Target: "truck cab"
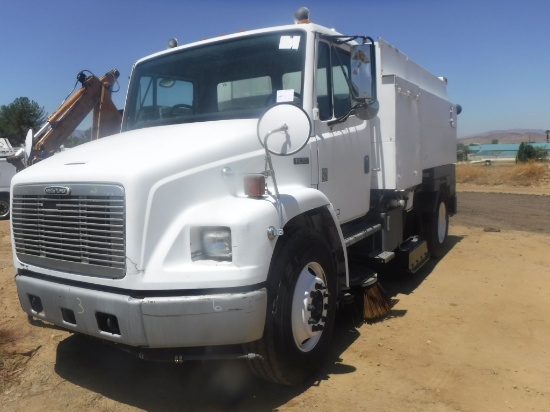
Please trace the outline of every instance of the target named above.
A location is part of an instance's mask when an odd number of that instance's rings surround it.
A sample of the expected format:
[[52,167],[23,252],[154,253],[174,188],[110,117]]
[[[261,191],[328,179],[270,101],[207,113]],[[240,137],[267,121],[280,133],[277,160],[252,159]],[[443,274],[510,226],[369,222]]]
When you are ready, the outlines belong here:
[[[319,26],[308,24],[254,32],[244,36],[231,36],[214,42],[208,41],[160,54],[137,64],[133,72],[122,129],[126,131],[166,125],[187,124],[191,125],[250,119],[257,120],[269,106],[280,103],[294,104],[306,112],[312,124],[311,140],[302,152],[288,159],[277,159],[277,171],[282,181],[317,189],[331,198],[342,222],[361,216],[368,210],[370,179],[366,176],[364,164],[372,148],[365,122],[353,114],[341,121],[335,120],[350,113],[354,104],[350,91],[350,45],[336,43],[331,32]],[[256,166],[237,166],[239,173],[262,170]],[[201,141],[211,140],[213,136],[201,135]]]

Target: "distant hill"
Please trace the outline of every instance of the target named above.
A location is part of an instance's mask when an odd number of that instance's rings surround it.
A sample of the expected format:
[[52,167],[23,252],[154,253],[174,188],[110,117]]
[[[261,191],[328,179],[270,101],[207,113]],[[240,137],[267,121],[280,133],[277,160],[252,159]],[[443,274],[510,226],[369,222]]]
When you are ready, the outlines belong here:
[[546,142],[546,135],[542,129],[514,129],[510,130],[491,131],[458,139],[459,143],[468,144],[489,144],[496,140],[499,144],[529,142]]

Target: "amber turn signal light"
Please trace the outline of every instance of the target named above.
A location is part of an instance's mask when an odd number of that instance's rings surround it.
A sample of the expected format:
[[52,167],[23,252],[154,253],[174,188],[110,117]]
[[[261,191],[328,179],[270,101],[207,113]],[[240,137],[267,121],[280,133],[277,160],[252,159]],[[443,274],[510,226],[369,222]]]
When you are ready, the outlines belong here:
[[244,191],[246,196],[251,197],[262,197],[265,193],[265,176],[261,175],[249,175],[244,177]]

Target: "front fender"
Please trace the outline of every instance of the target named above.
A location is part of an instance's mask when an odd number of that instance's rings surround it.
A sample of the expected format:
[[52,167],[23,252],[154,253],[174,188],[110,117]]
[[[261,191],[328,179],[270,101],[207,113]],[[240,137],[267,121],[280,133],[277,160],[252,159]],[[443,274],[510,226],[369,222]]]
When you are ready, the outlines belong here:
[[[145,281],[156,282],[160,279],[172,279],[180,284],[179,288],[192,289],[241,287],[260,284],[265,281],[267,269],[275,241],[268,238],[267,233],[268,226],[277,226],[279,221],[275,205],[267,199],[254,199],[227,195],[214,200],[193,205],[174,217],[171,223],[158,239],[149,259],[144,263]],[[232,261],[193,260],[193,252],[200,248],[200,232],[203,227],[227,227],[231,229]]]
[[[287,234],[293,231],[305,228],[316,232],[325,239],[327,244],[331,251],[335,264],[337,274],[342,284],[348,284],[347,252],[344,244],[345,244],[338,218],[328,198],[320,191],[310,188],[293,191],[288,191],[286,195],[282,195],[281,198],[285,215],[285,233]],[[284,237],[280,241],[284,241]]]
[[[266,280],[270,262],[277,240],[268,238],[268,227],[280,228],[281,222],[275,197],[267,196],[260,198],[239,197],[228,195],[218,199],[198,204],[185,210],[175,218],[157,241],[148,261],[144,263],[144,281],[154,283],[171,280],[181,284],[177,287],[202,288],[239,287],[260,284]],[[197,247],[197,240],[193,234],[197,232],[197,228],[215,226],[230,227],[232,242],[232,262],[220,262],[207,260],[193,261],[192,256],[193,249]],[[327,198],[318,190],[307,188],[289,188],[279,197],[282,205],[283,226],[295,217],[317,208],[331,206]]]
[[324,194],[318,190],[311,188],[303,188],[289,188],[282,193],[281,192],[280,198],[283,208],[283,220],[285,224],[295,217],[314,209],[321,207],[325,207],[330,205],[330,202]]

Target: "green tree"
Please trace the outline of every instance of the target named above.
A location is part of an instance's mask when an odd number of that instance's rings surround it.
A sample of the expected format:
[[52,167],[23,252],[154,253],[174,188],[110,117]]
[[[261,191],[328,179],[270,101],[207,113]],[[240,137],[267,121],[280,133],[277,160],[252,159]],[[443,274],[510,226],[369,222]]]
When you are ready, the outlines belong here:
[[535,152],[534,158],[538,161],[546,161],[548,157],[548,153],[546,149],[542,147],[538,147],[538,146],[534,148]]
[[71,135],[69,138],[67,138],[63,144],[64,147],[67,148],[71,148],[77,146],[82,143],[82,141],[76,137]]
[[72,135],[62,144],[66,148],[70,148],[75,147],[82,144],[90,141],[91,139],[91,127],[87,128],[89,129],[84,130],[84,132],[82,136],[78,136]]
[[498,144],[499,142],[499,140],[497,139],[492,139],[491,144]]
[[460,161],[467,161],[468,159],[468,154],[472,152],[471,151],[468,146],[462,143],[458,143],[457,146],[457,160]]
[[534,147],[532,145],[522,142],[519,147],[516,157],[516,162],[527,162],[531,159],[535,159],[536,157],[536,151]]
[[10,104],[0,106],[0,135],[8,139],[13,147],[18,146],[24,143],[27,132],[30,128],[35,130],[42,126],[46,120],[46,115],[43,107],[41,107],[35,102],[26,97],[19,97]]

